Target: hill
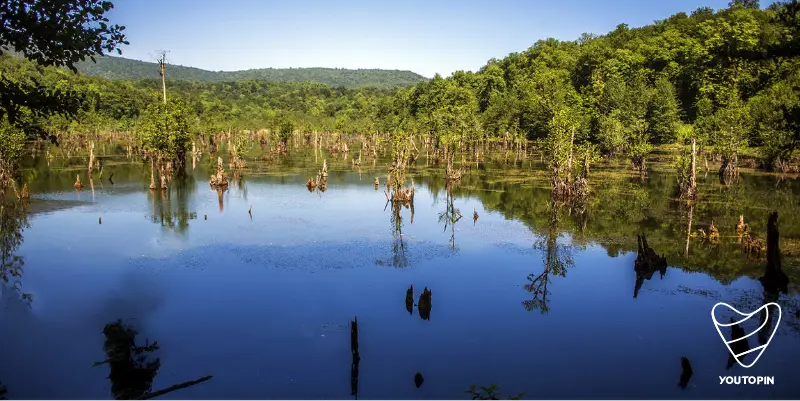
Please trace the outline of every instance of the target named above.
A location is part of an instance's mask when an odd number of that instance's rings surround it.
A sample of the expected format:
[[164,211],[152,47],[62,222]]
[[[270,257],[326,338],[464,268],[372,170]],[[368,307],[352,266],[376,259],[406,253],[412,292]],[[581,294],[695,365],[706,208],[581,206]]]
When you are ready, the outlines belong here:
[[[198,81],[203,82],[226,81],[261,80],[277,82],[302,82],[309,81],[321,83],[334,87],[358,88],[371,87],[383,89],[410,86],[428,79],[411,71],[370,69],[300,68],[278,69],[270,68],[235,71],[210,71],[197,68],[174,65],[168,65],[167,78],[173,80]],[[147,62],[119,57],[105,56],[98,57],[96,64],[89,60],[76,64],[77,69],[84,74],[109,79],[134,79],[159,78],[157,63]]]

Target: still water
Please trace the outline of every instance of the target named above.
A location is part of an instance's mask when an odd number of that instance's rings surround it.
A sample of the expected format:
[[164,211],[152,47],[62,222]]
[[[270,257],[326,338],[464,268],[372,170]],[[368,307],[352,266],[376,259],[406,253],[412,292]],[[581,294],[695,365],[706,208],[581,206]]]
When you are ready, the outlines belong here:
[[[550,203],[545,173],[529,160],[508,168],[489,163],[470,170],[448,197],[440,169],[426,168],[422,161],[412,171],[416,194],[413,210],[401,207],[399,222],[384,196],[385,162],[366,162],[359,168],[328,155],[329,177],[326,192],[308,190],[304,183],[320,169],[323,159],[306,153],[269,163],[256,162],[220,196],[207,185],[211,163],[208,154],[170,182],[168,191],[149,191],[149,164],[114,156],[103,157],[105,171],[88,186],[84,159],[31,159],[25,174],[33,195],[24,240],[14,254],[24,259],[24,273],[4,286],[0,316],[0,379],[11,399],[103,399],[161,389],[210,375],[210,380],[163,395],[159,399],[352,399],[351,321],[357,316],[360,359],[355,386],[358,398],[441,399],[468,398],[468,386],[498,384],[502,398],[525,392],[524,398],[797,398],[800,348],[797,300],[797,251],[800,247],[799,181],[745,171],[738,185],[725,189],[712,174],[701,180],[701,198],[691,209],[673,198],[674,178],[668,167],[657,167],[643,182],[620,166],[602,165],[592,171],[592,199],[581,209]],[[735,363],[727,370],[729,354],[710,317],[712,306],[723,300],[745,313],[757,309],[765,299],[760,281],[766,259],[746,256],[737,242],[735,228],[741,214],[762,241],[771,211],[779,211],[783,268],[792,280],[788,294],[780,294],[782,313],[775,337],[757,363],[747,370]],[[144,368],[132,370],[103,348],[120,321],[137,331],[136,346],[158,345],[142,351]],[[636,272],[637,234],[644,234],[654,251],[667,257],[665,272]],[[776,385],[720,385],[720,376],[774,376]],[[711,244],[692,234],[713,224],[720,230],[720,244]],[[685,388],[679,386],[682,356],[691,362],[693,374]],[[430,309],[418,306],[424,287],[431,291]],[[77,192],[71,186],[79,173],[87,187]],[[413,286],[411,310],[405,304],[408,286]],[[31,294],[32,302],[20,301],[20,293]],[[759,322],[747,322],[744,330],[754,330]],[[419,387],[414,384],[417,372],[425,379]],[[723,322],[735,315],[723,311]]]

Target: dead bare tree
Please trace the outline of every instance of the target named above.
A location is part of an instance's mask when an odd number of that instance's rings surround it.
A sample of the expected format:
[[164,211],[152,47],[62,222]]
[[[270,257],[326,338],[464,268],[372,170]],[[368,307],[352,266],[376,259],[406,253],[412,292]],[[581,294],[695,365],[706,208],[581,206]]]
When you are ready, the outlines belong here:
[[166,55],[169,51],[162,50],[158,52],[157,62],[159,67],[159,73],[161,77],[162,84],[163,98],[163,102],[165,105],[167,101],[166,90],[165,79],[166,59]]

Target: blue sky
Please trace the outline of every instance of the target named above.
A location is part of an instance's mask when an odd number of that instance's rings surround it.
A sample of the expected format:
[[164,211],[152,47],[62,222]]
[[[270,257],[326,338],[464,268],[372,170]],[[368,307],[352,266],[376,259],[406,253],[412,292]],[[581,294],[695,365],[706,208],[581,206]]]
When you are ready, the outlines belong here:
[[281,1],[261,0],[115,0],[115,9],[108,15],[113,23],[125,25],[130,45],[123,48],[123,57],[151,61],[159,49],[169,50],[167,62],[211,70],[237,70],[253,68],[324,67],[353,68],[374,68],[410,70],[428,77],[438,73],[446,76],[457,70],[477,70],[490,58],[502,58],[510,53],[524,50],[540,39],[551,37],[572,41],[585,32],[604,34],[621,22],[633,27],[647,24],[680,11],[690,12],[703,5],[716,9],[727,7],[728,0],[618,0],[614,1],[564,0],[501,0],[480,2],[465,0],[393,1],[371,0],[338,1],[310,0]]

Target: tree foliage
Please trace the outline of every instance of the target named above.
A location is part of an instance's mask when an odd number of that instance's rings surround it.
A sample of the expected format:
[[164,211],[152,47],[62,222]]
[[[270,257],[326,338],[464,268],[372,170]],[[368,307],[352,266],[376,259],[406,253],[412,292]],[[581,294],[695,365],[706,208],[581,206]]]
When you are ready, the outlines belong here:
[[[209,71],[196,68],[173,65],[170,69],[170,79],[204,82],[224,82],[262,80],[274,82],[289,82],[293,83],[312,82],[320,83],[334,87],[343,87],[351,89],[370,87],[386,89],[411,86],[425,80],[425,77],[410,71],[373,69],[308,68],[274,68],[252,69],[237,71]],[[110,56],[96,58],[96,62],[81,62],[76,64],[77,70],[85,74],[110,79],[159,79],[158,69],[155,63]]]
[[[429,139],[438,151],[469,150],[485,143],[523,139],[536,140],[552,152],[561,152],[568,138],[576,148],[590,143],[607,155],[625,155],[642,169],[654,145],[676,142],[680,126],[690,124],[701,148],[715,153],[726,163],[735,164],[743,146],[759,146],[767,164],[781,165],[792,158],[799,143],[798,71],[800,66],[798,48],[800,9],[796,0],[779,2],[762,9],[748,1],[733,1],[727,9],[700,8],[690,13],[680,13],[636,29],[623,24],[605,35],[584,35],[576,41],[540,40],[524,51],[489,61],[476,72],[457,72],[448,77],[437,76],[408,88],[382,89],[363,87],[351,89],[311,82],[276,82],[290,80],[261,74],[170,81],[170,96],[182,99],[201,133],[268,129],[281,133],[289,120],[293,131],[335,134],[386,134],[398,129]],[[32,67],[22,60],[0,57],[1,78],[31,93],[69,92],[85,99],[70,121],[54,117],[44,120],[28,113],[41,131],[56,135],[84,132],[131,130],[161,88],[159,79],[110,80],[71,74],[60,69]],[[566,160],[560,160],[558,169],[564,174],[573,170]],[[21,104],[17,109],[58,109],[49,107]],[[3,110],[17,110],[7,100],[3,90]],[[269,78],[269,82],[244,78]],[[24,121],[9,116],[8,122]]]
[[[17,52],[41,66],[65,66],[75,71],[75,62],[116,50],[121,53],[118,46],[127,42],[123,33],[124,27],[109,25],[105,13],[114,8],[110,1],[88,0],[58,1],[54,0],[1,0],[0,5],[0,56],[11,51]],[[0,117],[31,135],[44,133],[36,120],[52,114],[72,116],[78,113],[82,100],[72,88],[56,87],[46,85],[35,78],[36,74],[16,74],[3,70],[0,74]]]
[[156,153],[161,160],[167,160],[184,161],[192,138],[192,133],[189,121],[189,111],[181,100],[172,100],[165,104],[160,102],[149,104],[140,118],[138,129],[140,133],[143,147],[149,151]]

